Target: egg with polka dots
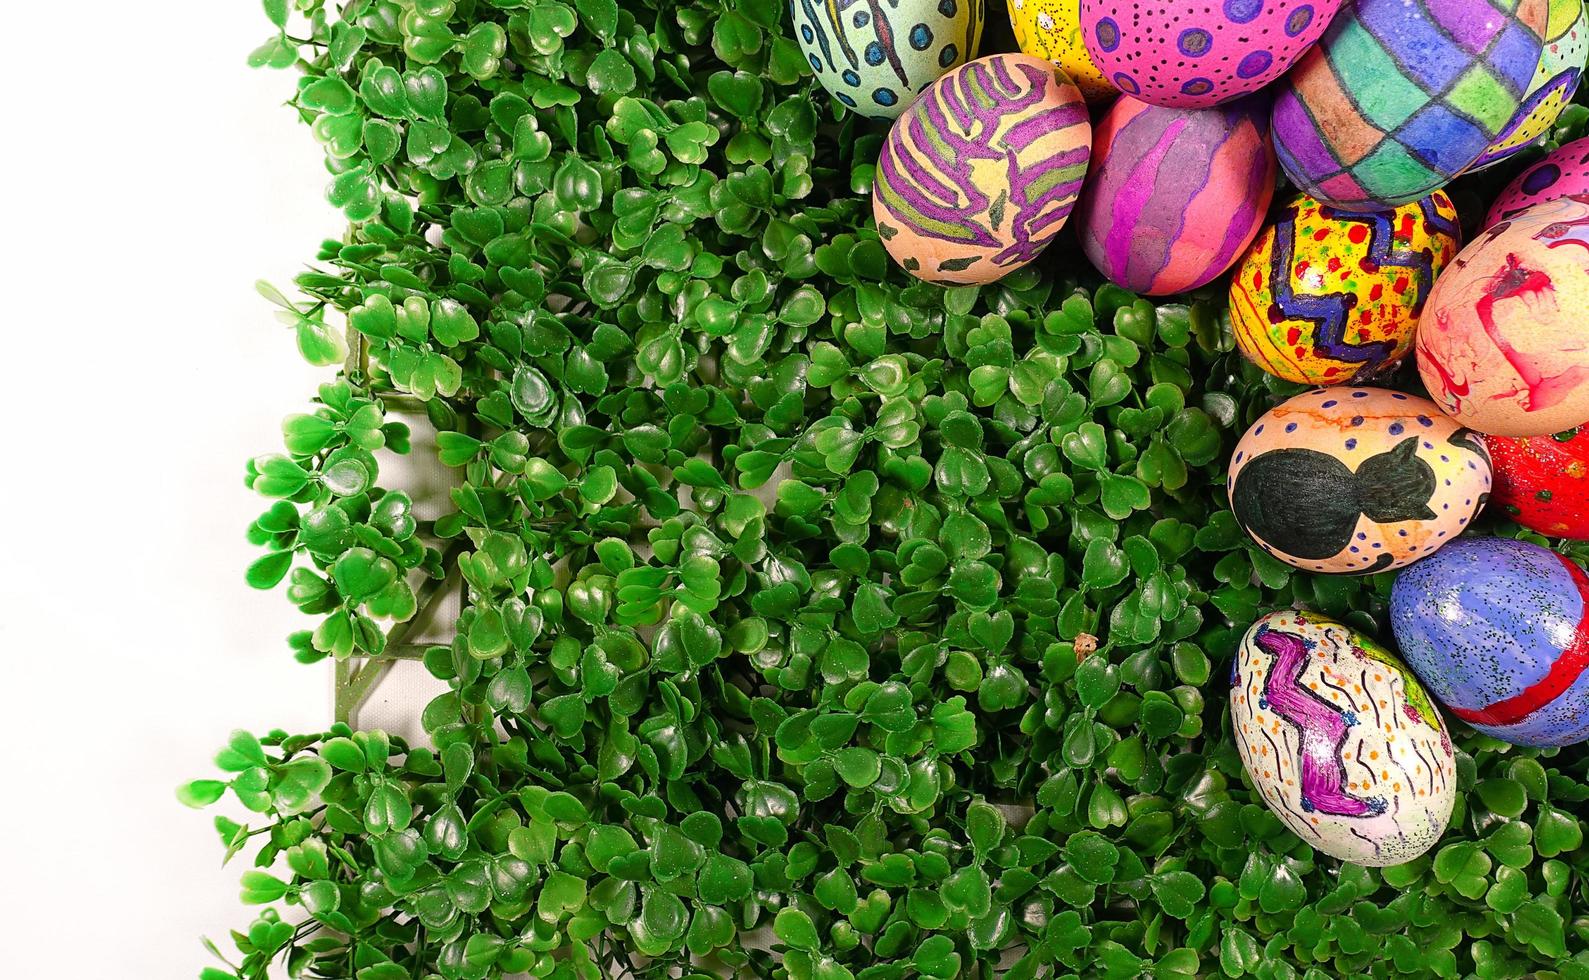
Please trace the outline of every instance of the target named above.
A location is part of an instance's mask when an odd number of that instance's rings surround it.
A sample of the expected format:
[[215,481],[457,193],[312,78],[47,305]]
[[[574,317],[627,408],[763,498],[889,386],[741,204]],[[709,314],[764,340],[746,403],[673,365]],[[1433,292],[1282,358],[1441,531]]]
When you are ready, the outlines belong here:
[[819,81],[837,101],[858,114],[883,121],[897,118],[916,95],[950,70],[975,58],[984,22],[985,0],[898,0],[886,4],[868,0],[791,0],[791,16],[800,50]]
[[1206,108],[1255,92],[1284,74],[1321,36],[1339,8],[1341,0],[1210,0],[1189,4],[1182,0],[1079,0],[1083,41],[1102,74],[1122,91],[1150,104],[1181,108]]
[[1457,793],[1457,765],[1446,722],[1432,698],[1409,667],[1369,635],[1315,613],[1288,609],[1262,616],[1245,634],[1230,667],[1229,706],[1233,739],[1256,794],[1292,832],[1321,853],[1360,865],[1379,867],[1411,861],[1436,844],[1449,824]]
[[1429,555],[1462,533],[1485,505],[1492,485],[1491,460],[1480,437],[1448,418],[1428,399],[1378,388],[1332,386],[1294,396],[1261,416],[1239,441],[1229,467],[1228,493],[1236,521],[1267,553],[1298,568],[1315,573],[1367,574],[1398,568]]

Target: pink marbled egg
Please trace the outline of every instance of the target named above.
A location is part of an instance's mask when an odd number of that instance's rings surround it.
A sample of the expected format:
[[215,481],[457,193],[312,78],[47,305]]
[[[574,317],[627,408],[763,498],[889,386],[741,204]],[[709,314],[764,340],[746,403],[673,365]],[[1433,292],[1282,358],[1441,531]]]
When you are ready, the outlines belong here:
[[1524,170],[1498,196],[1485,218],[1483,228],[1487,229],[1501,220],[1514,217],[1533,205],[1571,195],[1589,194],[1589,136],[1561,146]]
[[1339,8],[1341,0],[1209,0],[1189,5],[1181,0],[1079,0],[1083,42],[1102,73],[1122,91],[1152,105],[1182,108],[1205,108],[1255,92],[1279,77],[1321,36]]

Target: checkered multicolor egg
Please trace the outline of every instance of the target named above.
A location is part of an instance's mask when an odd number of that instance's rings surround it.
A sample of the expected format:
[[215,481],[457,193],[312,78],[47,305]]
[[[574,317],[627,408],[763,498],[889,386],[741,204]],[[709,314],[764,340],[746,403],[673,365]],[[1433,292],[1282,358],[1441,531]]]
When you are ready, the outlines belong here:
[[1498,163],[1538,140],[1552,127],[1576,92],[1589,50],[1589,11],[1582,0],[1550,0],[1549,17],[1544,49],[1532,84],[1523,102],[1508,125],[1467,171],[1473,172]]
[[887,4],[854,0],[790,0],[790,11],[799,47],[821,84],[843,105],[864,116],[884,120],[897,118],[916,95],[945,72],[975,58],[984,22],[985,0],[900,0]]
[[1082,39],[1079,15],[1079,0],[1007,0],[1008,14],[1017,44],[1024,53],[1053,62],[1066,72],[1089,102],[1107,101],[1119,92],[1098,67],[1087,50]]
[[1547,30],[1548,0],[1361,0],[1342,9],[1317,45],[1308,51],[1276,88],[1272,129],[1280,164],[1294,184],[1322,202],[1356,210],[1380,210],[1410,203],[1440,188],[1471,165],[1508,126],[1533,81]]
[[1230,711],[1233,737],[1244,766],[1260,798],[1290,830],[1314,848],[1337,859],[1367,866],[1386,866],[1411,861],[1439,841],[1453,812],[1458,779],[1453,747],[1441,713],[1408,667],[1372,638],[1338,622],[1310,612],[1283,610],[1261,617],[1245,635],[1233,659],[1230,677]]
[[1444,192],[1439,191],[1414,203],[1384,212],[1347,212],[1321,204],[1305,194],[1296,196],[1255,240],[1231,280],[1229,302],[1233,334],[1240,352],[1265,371],[1288,381],[1317,385],[1364,383],[1393,369],[1411,349],[1419,316],[1438,273],[1456,256],[1460,234],[1455,209]]
[[1093,59],[1113,85],[1151,105],[1201,109],[1255,92],[1281,76],[1321,36],[1340,6],[1340,0],[1218,0],[1188,4],[1185,0],[1080,0],[1082,36]]

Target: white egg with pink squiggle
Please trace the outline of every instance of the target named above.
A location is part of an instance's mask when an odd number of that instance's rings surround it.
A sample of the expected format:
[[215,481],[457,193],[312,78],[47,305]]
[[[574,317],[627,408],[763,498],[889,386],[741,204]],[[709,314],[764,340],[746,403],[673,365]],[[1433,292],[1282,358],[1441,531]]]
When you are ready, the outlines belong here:
[[1231,667],[1231,723],[1240,756],[1259,795],[1286,826],[1314,848],[1339,859],[1367,866],[1387,866],[1412,860],[1433,846],[1444,832],[1454,807],[1457,778],[1452,744],[1441,714],[1414,675],[1399,659],[1369,637],[1324,616],[1286,609],[1260,618],[1245,635]]

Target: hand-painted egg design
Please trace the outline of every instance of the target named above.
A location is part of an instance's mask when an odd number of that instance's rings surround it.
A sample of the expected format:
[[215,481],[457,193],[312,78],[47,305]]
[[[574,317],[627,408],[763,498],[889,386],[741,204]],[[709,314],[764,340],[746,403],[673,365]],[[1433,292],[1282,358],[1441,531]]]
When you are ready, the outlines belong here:
[[839,102],[861,115],[876,119],[897,119],[914,97],[947,71],[976,56],[984,21],[985,0],[897,0],[888,4],[872,0],[791,0],[790,9],[799,47],[820,82]]
[[1096,128],[1088,185],[1079,205],[1079,234],[1084,251],[1095,267],[1114,283],[1140,294],[1163,295],[1185,291],[1209,282],[1231,266],[1255,236],[1271,203],[1277,167],[1268,137],[1265,96],[1257,96],[1209,109],[1177,109],[1152,106],[1125,95],[1112,105]]
[[1082,37],[1095,63],[1115,86],[1149,104],[1181,108],[1207,108],[1257,91],[1281,76],[1323,34],[1340,6],[1340,0],[1224,0],[1220,3],[1191,5],[1175,0],[1080,0]]
[[1445,193],[1439,191],[1414,203],[1384,212],[1350,212],[1323,205],[1307,195],[1298,195],[1254,241],[1232,279],[1228,300],[1236,345],[1246,357],[1270,374],[1294,382],[1317,385],[1365,382],[1394,368],[1411,349],[1418,318],[1437,274],[1457,253],[1460,231],[1455,210]]
[[1051,63],[1022,54],[998,54],[979,59],[947,74],[922,94],[891,128],[876,167],[872,204],[880,236],[893,259],[920,279],[944,283],[989,283],[1033,260],[1066,223],[1085,175],[1092,141],[1086,106],[1078,89]]
[[1533,205],[1575,194],[1589,194],[1589,136],[1561,146],[1520,173],[1495,200],[1484,220],[1483,228],[1487,229],[1499,221],[1514,217]]
[[1544,136],[1555,123],[1576,92],[1589,50],[1589,14],[1582,0],[1550,0],[1545,45],[1532,84],[1521,105],[1506,127],[1467,170],[1472,173],[1505,159]]
[[1404,863],[1427,851],[1445,831],[1455,803],[1457,776],[1453,748],[1443,718],[1413,673],[1381,644],[1342,624],[1312,613],[1286,610],[1263,616],[1246,633],[1231,666],[1231,725],[1240,757],[1259,795],[1289,829],[1316,849],[1340,860],[1376,867]]
[[1007,0],[1009,18],[1016,41],[1022,52],[1055,63],[1071,78],[1089,102],[1104,101],[1118,94],[1118,90],[1109,82],[1093,61],[1082,40],[1079,17],[1079,0]]
[[1492,459],[1494,485],[1491,500],[1491,507],[1499,506],[1520,525],[1548,536],[1589,541],[1589,428],[1576,428],[1556,435],[1519,438],[1491,436],[1484,439]]
[[1436,282],[1422,316],[1416,342],[1418,368],[1429,393],[1442,410],[1466,426],[1488,434],[1522,436],[1554,434],[1589,422],[1589,274],[1589,197],[1571,196],[1539,205],[1490,227],[1462,251]]
[[1397,568],[1430,554],[1462,532],[1485,504],[1491,483],[1491,465],[1482,441],[1444,416],[1426,399],[1378,388],[1333,387],[1306,392],[1285,401],[1259,418],[1238,443],[1229,470],[1228,493],[1236,520],[1266,552],[1305,571],[1364,574]]
[[1391,619],[1396,639],[1408,664],[1451,713],[1479,731],[1512,744],[1531,746],[1561,746],[1589,739],[1589,576],[1571,560],[1539,545],[1505,538],[1469,537],[1408,568],[1398,578],[1392,590]]
[[1505,8],[1485,0],[1359,0],[1341,10],[1316,46],[1308,51],[1277,87],[1273,118],[1274,138],[1281,166],[1293,183],[1322,202],[1359,210],[1376,210],[1410,203],[1440,188],[1474,162],[1509,123],[1534,78],[1547,24],[1548,0],[1521,0]]

